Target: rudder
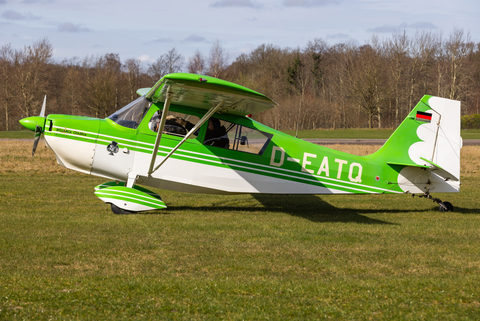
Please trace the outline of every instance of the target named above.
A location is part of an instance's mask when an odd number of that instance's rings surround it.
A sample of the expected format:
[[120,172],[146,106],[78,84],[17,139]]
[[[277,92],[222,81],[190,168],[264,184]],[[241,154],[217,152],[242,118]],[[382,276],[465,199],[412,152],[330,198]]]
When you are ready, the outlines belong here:
[[[460,135],[460,101],[425,95],[378,152],[374,155],[385,160],[390,166],[405,166],[399,174],[398,183],[402,190],[414,193],[429,191],[442,192],[459,191],[460,169],[460,150],[462,146],[462,139]],[[437,175],[425,175],[426,170]]]

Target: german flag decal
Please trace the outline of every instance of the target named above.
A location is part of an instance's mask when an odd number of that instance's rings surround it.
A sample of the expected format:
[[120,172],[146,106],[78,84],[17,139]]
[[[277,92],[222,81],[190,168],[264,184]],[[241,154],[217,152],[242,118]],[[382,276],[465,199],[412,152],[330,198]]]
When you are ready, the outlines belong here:
[[418,111],[417,110],[416,116],[416,120],[419,121],[427,122],[431,122],[432,116],[432,115],[433,114],[424,112]]

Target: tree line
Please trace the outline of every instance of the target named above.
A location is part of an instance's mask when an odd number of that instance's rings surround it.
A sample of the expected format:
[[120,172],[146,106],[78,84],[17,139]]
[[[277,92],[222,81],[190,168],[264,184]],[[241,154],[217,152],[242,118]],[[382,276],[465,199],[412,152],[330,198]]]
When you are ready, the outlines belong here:
[[401,122],[425,93],[462,101],[462,115],[480,114],[480,43],[474,43],[462,29],[455,29],[447,36],[433,32],[418,32],[411,37],[405,32],[396,33],[382,40],[375,34],[367,44],[359,46],[352,43],[329,45],[324,39],[316,38],[310,41],[302,48],[283,48],[270,44],[263,44],[247,54],[241,54],[231,63],[225,49],[217,39],[206,56],[198,50],[188,60],[174,48],[158,57],[154,63],[145,64],[136,59],[128,59],[122,62],[118,54],[113,53],[54,61],[52,55],[54,49],[47,38],[17,51],[7,44],[0,47],[0,130],[20,130],[18,119],[39,114],[45,93],[47,97],[47,114],[58,113],[90,116],[104,118],[136,98],[136,89],[153,86],[163,75],[174,72],[188,72],[216,77],[237,83],[267,95],[280,105],[275,108],[252,117],[279,130],[354,128],[394,128]]

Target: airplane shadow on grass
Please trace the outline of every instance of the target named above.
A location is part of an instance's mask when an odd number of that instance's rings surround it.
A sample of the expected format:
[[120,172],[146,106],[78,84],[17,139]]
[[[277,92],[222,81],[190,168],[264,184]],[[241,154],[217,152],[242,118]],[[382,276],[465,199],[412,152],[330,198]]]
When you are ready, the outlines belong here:
[[[261,211],[278,212],[282,212],[296,217],[300,217],[315,222],[351,222],[365,224],[377,224],[398,225],[398,224],[370,218],[361,214],[412,212],[411,210],[367,209],[360,209],[338,208],[326,202],[320,198],[314,195],[269,195],[263,194],[255,195],[254,193],[253,197],[264,206],[262,207],[254,206],[250,207],[246,206],[204,206],[200,207],[184,206],[176,206],[168,207],[167,211],[171,213],[181,211],[226,211],[257,212]],[[149,214],[155,214],[166,213],[161,211],[156,211]]]
[[307,219],[313,222],[352,222],[366,224],[396,224],[371,218],[361,215],[363,213],[385,212],[385,210],[366,210],[337,208],[329,203],[314,195],[294,195],[290,196],[282,195],[252,195],[255,199],[264,205],[266,209],[281,211],[290,215]]
[[[408,213],[413,211],[410,209],[406,210],[398,209],[366,209],[338,208],[334,206],[314,195],[270,195],[260,194],[258,195],[251,195],[257,200],[264,205],[266,210],[279,211],[286,213],[290,215],[304,218],[314,222],[353,222],[367,224],[380,224],[399,225],[396,223],[392,223],[367,217],[361,214],[390,213]],[[468,214],[478,214],[480,210],[459,207],[455,207],[453,213]],[[432,209],[416,209],[415,212],[427,212],[432,210],[437,210],[437,205],[434,205]]]
[[480,213],[480,209],[468,208],[456,207],[455,205],[454,209],[454,213],[469,214],[478,214]]

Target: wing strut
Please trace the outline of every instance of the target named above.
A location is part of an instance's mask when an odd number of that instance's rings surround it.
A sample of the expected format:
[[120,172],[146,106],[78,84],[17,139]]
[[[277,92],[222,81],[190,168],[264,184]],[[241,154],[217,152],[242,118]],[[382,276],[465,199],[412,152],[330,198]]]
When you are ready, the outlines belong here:
[[170,103],[173,97],[173,92],[170,91],[170,86],[168,86],[166,93],[166,97],[159,127],[158,129],[156,138],[154,148],[150,165],[148,173],[148,177],[154,171],[153,168],[157,155],[159,146],[161,139],[166,120],[167,115],[169,110]]
[[[151,170],[155,161],[155,157],[152,157],[152,160],[148,174],[149,177],[151,177],[151,174],[155,172],[159,167],[165,163],[165,162],[179,147],[194,133],[224,104],[224,100],[217,105],[209,110],[199,121],[186,135],[179,144],[169,152],[169,154],[161,161],[159,165],[154,168],[156,169]],[[159,142],[156,141],[154,150],[155,156],[158,151]],[[162,115],[162,121],[165,114],[165,111]],[[160,124],[164,126],[164,123]],[[170,96],[167,96],[167,100],[168,98]],[[157,136],[158,139],[158,133]]]

